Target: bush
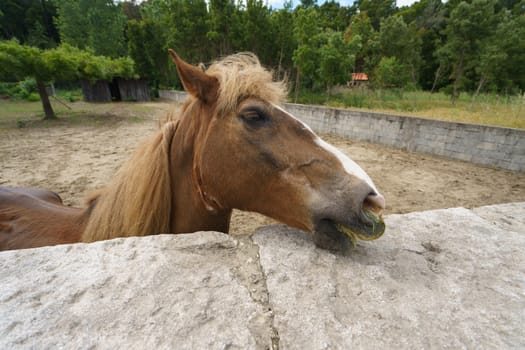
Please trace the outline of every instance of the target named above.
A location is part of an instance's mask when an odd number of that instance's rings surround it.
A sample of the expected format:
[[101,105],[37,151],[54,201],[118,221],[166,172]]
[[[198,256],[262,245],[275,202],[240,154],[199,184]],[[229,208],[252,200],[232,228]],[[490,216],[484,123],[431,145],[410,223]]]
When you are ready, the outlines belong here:
[[347,92],[342,94],[341,99],[342,100],[344,105],[348,107],[354,107],[361,108],[365,107],[366,101],[368,97],[366,93],[363,90],[359,89],[358,90],[352,91]]
[[297,100],[297,103],[303,104],[322,105],[326,103],[327,101],[327,94],[324,92],[313,91],[305,90],[304,90],[299,93]]
[[68,102],[75,102],[81,100],[82,100],[83,96],[81,90],[79,89],[72,89],[68,90],[56,90],[56,93],[59,98],[64,100]]
[[376,78],[376,84],[381,88],[403,88],[409,81],[408,67],[399,62],[396,57],[383,57],[373,73]]
[[33,102],[40,101],[40,97],[38,93],[31,93],[26,97],[26,101],[27,100],[31,102]]
[[[4,82],[0,83],[0,94],[7,95],[12,98],[32,101],[38,101],[39,99],[37,87],[35,79],[29,78],[22,81],[15,83]],[[36,93],[36,100],[34,95]]]

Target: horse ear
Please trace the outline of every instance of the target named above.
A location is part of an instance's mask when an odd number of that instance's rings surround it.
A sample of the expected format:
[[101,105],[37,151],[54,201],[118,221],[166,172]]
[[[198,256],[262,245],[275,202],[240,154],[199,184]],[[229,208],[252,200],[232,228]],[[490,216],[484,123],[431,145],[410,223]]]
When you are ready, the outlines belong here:
[[218,80],[214,77],[208,75],[200,68],[189,64],[179,57],[173,49],[168,49],[169,53],[171,56],[173,61],[176,65],[179,77],[186,91],[192,95],[207,103],[214,101],[217,97],[218,87],[219,87]]

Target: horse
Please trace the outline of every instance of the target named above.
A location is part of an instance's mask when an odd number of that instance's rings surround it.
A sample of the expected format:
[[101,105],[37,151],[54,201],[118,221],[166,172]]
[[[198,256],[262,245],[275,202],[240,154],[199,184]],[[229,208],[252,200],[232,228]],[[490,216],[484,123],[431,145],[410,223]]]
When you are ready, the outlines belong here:
[[263,67],[253,53],[238,53],[216,61],[205,70],[184,61],[170,48],[169,52],[188,97],[181,108],[171,107],[158,131],[138,147],[106,186],[88,195],[84,209],[65,206],[58,195],[46,190],[0,187],[0,250],[20,249],[80,242],[91,242],[119,237],[152,235],[162,233],[188,233],[213,230],[228,233],[233,209],[260,213],[288,225],[311,233],[316,245],[325,249],[345,251],[356,244],[356,239],[373,240],[381,236],[386,228],[382,216],[386,201],[364,170],[340,151],[320,138],[305,124],[283,109],[282,104],[286,95],[286,84],[282,81],[274,81],[270,70]]

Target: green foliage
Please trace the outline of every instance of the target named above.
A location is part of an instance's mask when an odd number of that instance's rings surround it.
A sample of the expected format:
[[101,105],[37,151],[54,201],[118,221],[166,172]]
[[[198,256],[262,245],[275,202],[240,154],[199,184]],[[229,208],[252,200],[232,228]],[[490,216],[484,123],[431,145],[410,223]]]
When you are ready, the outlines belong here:
[[0,83],[0,95],[5,95],[15,99],[28,100],[30,96],[36,94],[37,90],[36,82],[34,78],[28,78],[18,82],[6,82]]
[[41,66],[40,50],[34,47],[20,45],[17,40],[11,40],[9,41],[0,41],[0,80],[5,81],[23,80],[27,76],[32,74],[27,72],[38,72],[38,67]]
[[408,83],[409,75],[406,66],[402,63],[395,57],[383,57],[375,70],[374,75],[376,79],[375,83],[376,83],[378,87],[383,88],[393,87],[400,88],[404,87]]
[[[102,56],[96,56],[89,52],[65,44],[55,49],[45,50],[19,44],[15,39],[10,41],[0,41],[0,76],[1,80],[10,79],[16,79],[20,80],[26,77],[34,77],[45,114],[46,119],[56,118],[45,88],[45,82],[63,81],[83,79],[98,80],[109,80],[116,76],[127,78],[134,77],[133,61],[129,58],[112,59]],[[34,95],[29,94],[28,99],[36,99]]]
[[[0,62],[8,65],[9,70],[0,68],[0,78],[4,80],[25,79],[27,70],[35,73],[36,80],[105,79],[113,75],[134,76],[134,72],[149,79],[154,89],[164,86],[179,86],[175,69],[166,52],[171,47],[189,62],[209,64],[215,58],[239,51],[254,51],[263,64],[276,70],[276,76],[295,83],[295,89],[332,92],[333,87],[349,80],[351,72],[367,72],[372,87],[401,86],[405,89],[448,90],[455,101],[462,92],[474,92],[474,98],[485,91],[516,92],[525,90],[525,0],[476,0],[462,1],[422,0],[398,9],[394,0],[360,0],[349,6],[330,0],[319,4],[314,0],[303,0],[294,8],[291,1],[285,2],[283,9],[272,9],[264,0],[150,0],[146,1],[88,0],[2,0],[0,4],[0,38],[17,38],[25,47],[19,60],[11,60],[8,52],[0,51]],[[135,61],[135,71],[130,60],[111,61],[127,54]],[[43,54],[37,49],[57,49]],[[85,53],[74,52],[79,49]]]
[[455,101],[459,94],[459,90],[468,86],[469,82],[465,71],[473,68],[469,66],[477,63],[482,43],[490,34],[491,28],[495,27],[495,22],[497,18],[494,13],[495,0],[474,0],[470,3],[466,2],[460,2],[452,11],[446,27],[443,32],[446,37],[446,41],[442,47],[437,51],[437,55],[444,64],[451,67],[453,83],[452,90],[452,100]]
[[355,15],[355,8],[341,6],[340,3],[333,0],[330,0],[323,3],[319,8],[321,19],[321,25],[323,28],[330,29],[334,31],[344,31],[348,26],[350,22],[352,15]]
[[274,56],[274,50],[273,39],[274,35],[271,20],[270,13],[262,0],[246,0],[246,9],[241,17],[242,31],[244,33],[242,43],[243,50],[248,50],[252,51],[258,55],[260,60],[264,62],[268,62],[272,60]]
[[62,42],[82,49],[92,48],[95,54],[113,57],[117,57],[125,53],[124,37],[124,29],[126,18],[120,6],[112,0],[56,0],[58,15],[55,20],[60,31],[60,37]]
[[74,102],[81,101],[83,97],[82,92],[80,89],[76,89],[74,90],[60,91],[62,90],[57,91],[57,96],[62,99],[68,102]]
[[[297,47],[294,51],[293,56],[293,62],[302,78],[307,80],[311,87],[312,82],[318,80],[317,74],[318,54],[319,38],[318,33],[321,31],[319,25],[319,13],[312,7],[306,8],[299,8],[295,16],[293,30],[294,38],[297,43]],[[296,86],[296,90],[300,87]]]
[[206,23],[208,28],[206,35],[206,37],[212,44],[213,53],[218,56],[224,55],[229,52],[231,52],[235,41],[239,39],[239,16],[240,8],[236,6],[234,0],[210,0],[209,5],[209,15]]
[[31,102],[35,102],[40,101],[40,97],[38,93],[30,93],[27,97],[26,99]]
[[293,51],[296,46],[295,39],[293,33],[290,29],[290,24],[293,23],[293,14],[291,11],[292,2],[285,2],[284,9],[271,12],[271,27],[273,28],[275,40],[274,41],[277,45],[276,59],[277,65],[277,72],[280,76],[287,72],[291,75],[289,70],[293,65],[292,56],[293,58]]
[[84,51],[66,44],[54,49],[40,50],[34,47],[22,45],[14,40],[0,42],[0,74],[1,80],[21,80],[28,76],[34,77],[38,80],[47,82],[58,81],[68,81],[80,79],[101,80],[109,80],[116,76],[127,78],[135,77],[133,61],[128,57],[113,59],[103,56],[97,56],[88,51]]
[[57,30],[53,22],[53,17],[56,16],[55,0],[2,0],[0,3],[0,40],[4,40],[17,39],[19,42],[41,48],[47,48],[54,47],[59,40]]
[[320,80],[325,83],[330,94],[331,87],[338,84],[344,84],[348,81],[355,64],[355,54],[359,50],[361,45],[359,36],[348,42],[343,41],[343,36],[341,32],[331,32],[327,31],[322,35],[320,40],[322,43],[319,49],[319,68],[318,68]]
[[135,67],[137,74],[142,77],[151,79],[156,82],[160,81],[163,72],[165,72],[168,65],[168,58],[166,54],[165,44],[157,34],[158,30],[157,25],[152,19],[148,18],[140,21],[133,20],[128,21],[126,34],[128,38],[128,53],[135,63]]
[[345,35],[345,39],[348,41],[355,40],[355,38],[359,37],[361,48],[356,54],[355,72],[367,72],[370,76],[374,69],[377,65],[380,59],[380,53],[379,55],[380,46],[379,33],[373,29],[371,20],[366,13],[360,13],[352,18],[352,22],[346,30]]
[[361,12],[366,14],[370,19],[372,25],[377,32],[379,30],[380,26],[381,19],[387,18],[395,12],[396,6],[396,0],[357,0],[355,2]]
[[[402,17],[398,15],[393,15],[381,21],[381,28],[379,37],[381,52],[384,57],[395,57],[399,62],[397,68],[406,70],[398,72],[404,76],[410,76],[414,85],[417,84],[417,73],[422,60],[420,55],[422,42],[416,31],[414,26],[408,26],[404,21]],[[396,85],[400,83],[405,78],[397,80]],[[381,64],[382,60],[377,68],[380,68]]]

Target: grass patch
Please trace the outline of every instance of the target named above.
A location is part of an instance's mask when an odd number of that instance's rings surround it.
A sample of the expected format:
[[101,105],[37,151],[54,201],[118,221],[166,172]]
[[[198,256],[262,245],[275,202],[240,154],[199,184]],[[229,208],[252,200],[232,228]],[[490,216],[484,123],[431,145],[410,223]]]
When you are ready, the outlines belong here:
[[451,102],[450,97],[442,93],[432,93],[421,91],[405,91],[393,89],[386,90],[348,89],[328,97],[325,93],[314,93],[310,92],[299,94],[298,103],[305,103],[318,104],[340,108],[351,108],[376,111],[393,114],[399,114],[439,120],[525,129],[525,97],[517,95],[509,96],[501,96],[493,94],[482,94],[473,102],[471,95],[462,94],[454,106]]

